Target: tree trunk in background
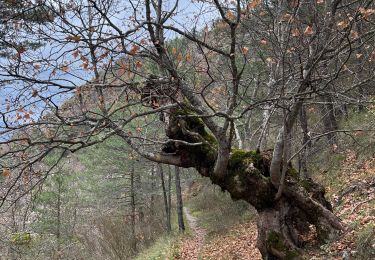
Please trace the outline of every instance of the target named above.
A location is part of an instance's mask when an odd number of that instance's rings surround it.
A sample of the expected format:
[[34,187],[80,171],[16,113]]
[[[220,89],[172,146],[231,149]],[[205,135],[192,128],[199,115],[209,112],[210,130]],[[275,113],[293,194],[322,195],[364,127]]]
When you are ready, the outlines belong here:
[[308,120],[305,107],[303,105],[301,108],[300,114],[300,118],[301,128],[303,133],[302,146],[304,146],[299,156],[299,172],[300,178],[304,180],[308,178],[307,159],[308,150],[311,146],[309,133],[308,128]]
[[162,190],[164,202],[165,209],[166,221],[166,227],[168,232],[172,231],[171,230],[171,222],[170,218],[168,214],[169,210],[168,200],[167,193],[165,185],[163,169],[161,164],[158,164],[159,168],[160,176],[161,180]]
[[131,200],[131,235],[132,237],[131,248],[133,252],[133,254],[135,254],[137,250],[137,245],[135,227],[136,208],[135,201],[135,181],[134,170],[134,166],[133,164],[131,169],[130,176],[130,180]]
[[338,129],[337,121],[335,116],[334,113],[334,108],[332,98],[329,96],[324,96],[323,99],[324,103],[322,108],[321,111],[324,128],[325,132],[332,132],[327,134],[328,141],[330,145],[336,145],[337,143],[336,137],[336,133],[331,131],[334,131]]
[[180,232],[184,232],[185,229],[183,217],[183,203],[181,190],[180,177],[180,168],[176,166],[175,167],[175,176],[176,194],[176,203],[178,220],[179,230]]
[[151,171],[151,187],[150,204],[150,215],[153,216],[155,211],[155,194],[154,196],[155,190],[155,166],[153,163]]
[[136,186],[135,197],[135,204],[138,205],[138,211],[139,221],[142,222],[144,221],[144,209],[143,205],[144,201],[142,188],[141,181],[141,173],[140,171],[136,174],[135,179],[136,183],[135,188]]
[[62,202],[61,201],[62,185],[62,181],[61,176],[58,176],[57,182],[58,186],[57,195],[57,228],[56,232],[57,246],[57,250],[56,259],[61,259],[61,218],[61,206]]
[[171,170],[171,166],[168,165],[168,218],[171,222],[171,183],[172,177]]

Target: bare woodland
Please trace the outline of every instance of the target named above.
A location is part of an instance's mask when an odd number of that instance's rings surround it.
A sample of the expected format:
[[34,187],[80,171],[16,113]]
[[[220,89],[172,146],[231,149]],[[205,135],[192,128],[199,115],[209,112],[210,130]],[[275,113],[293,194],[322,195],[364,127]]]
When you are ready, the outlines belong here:
[[[0,212],[10,212],[41,185],[76,153],[115,138],[124,142],[124,147],[116,147],[112,160],[119,154],[134,157],[148,165],[150,180],[161,173],[166,216],[171,204],[171,185],[182,194],[179,182],[180,168],[192,168],[229,193],[234,200],[244,200],[253,206],[258,214],[258,231],[257,246],[264,259],[294,259],[304,252],[302,237],[314,228],[320,241],[336,238],[346,228],[332,210],[331,204],[325,197],[325,188],[313,180],[308,165],[309,156],[318,142],[324,141],[329,150],[341,149],[338,136],[372,132],[372,129],[345,129],[339,125],[340,120],[360,111],[373,111],[375,49],[374,40],[374,26],[375,8],[372,0],[352,0],[234,1],[204,0],[200,1],[162,0],[129,1],[107,0],[79,0],[39,1],[26,0],[16,7],[12,1],[5,1],[1,9],[0,40],[0,85],[1,89],[0,158],[1,179],[0,184]],[[129,192],[138,184],[133,165],[130,174]],[[181,198],[177,200],[179,216],[183,216]],[[163,173],[162,164],[170,165]],[[179,228],[185,230],[181,218]],[[176,183],[170,182],[173,174]],[[309,125],[314,119],[317,125]],[[135,205],[136,198],[129,199]],[[105,169],[103,175],[112,170]]]

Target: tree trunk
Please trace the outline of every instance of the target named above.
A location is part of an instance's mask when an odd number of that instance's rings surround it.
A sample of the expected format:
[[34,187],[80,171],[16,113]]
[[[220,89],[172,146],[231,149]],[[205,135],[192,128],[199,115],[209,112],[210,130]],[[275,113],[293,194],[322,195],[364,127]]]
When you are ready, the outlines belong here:
[[136,174],[135,179],[136,183],[135,188],[136,186],[135,197],[135,203],[138,207],[137,212],[138,210],[139,221],[142,222],[144,221],[144,210],[143,203],[144,203],[142,187],[141,173],[140,171]]
[[338,129],[337,122],[336,118],[334,114],[334,110],[332,98],[330,96],[326,96],[322,99],[325,103],[321,109],[322,119],[325,130],[328,134],[327,135],[328,141],[330,145],[336,145],[337,143],[337,136],[335,132],[332,132]]
[[171,196],[172,198],[171,193],[171,185],[172,177],[171,168],[172,167],[168,166],[168,218],[171,223]]
[[239,150],[232,150],[224,176],[213,175],[216,156],[216,140],[205,130],[203,122],[199,118],[190,117],[184,117],[180,110],[176,116],[171,112],[170,122],[166,134],[171,139],[180,140],[191,143],[203,142],[198,146],[192,146],[177,142],[173,144],[169,144],[168,149],[180,157],[180,167],[195,167],[200,174],[209,178],[215,184],[219,185],[222,190],[228,191],[234,200],[245,200],[256,208],[259,214],[258,229],[258,239],[257,244],[264,259],[287,259],[298,258],[304,243],[301,239],[307,235],[311,226],[315,227],[317,238],[321,241],[332,238],[338,231],[343,229],[340,221],[331,211],[331,205],[324,197],[325,189],[310,179],[300,181],[297,172],[289,164],[287,169],[284,188],[279,199],[275,200],[277,191],[270,178],[270,166],[273,154],[271,150],[263,152]]
[[132,235],[131,246],[132,252],[134,255],[137,251],[136,230],[135,232],[136,218],[136,211],[135,192],[135,181],[134,170],[134,166],[133,164],[131,169],[130,176],[130,180],[131,200],[131,237]]
[[308,150],[311,146],[309,133],[308,128],[308,122],[306,110],[304,106],[302,106],[300,112],[300,118],[301,128],[303,133],[302,146],[303,147],[301,152],[299,156],[299,165],[300,171],[299,171],[301,179],[305,179],[309,178],[308,174],[307,165],[307,158]]
[[56,207],[57,213],[57,221],[56,234],[57,244],[56,259],[61,259],[61,216],[61,208],[62,204],[61,200],[62,186],[62,178],[60,174],[57,177],[57,203]]
[[153,216],[155,212],[155,166],[153,163],[151,171],[151,187],[150,204],[150,215]]
[[160,175],[162,188],[163,197],[165,209],[166,221],[166,227],[168,232],[172,231],[171,230],[171,223],[169,215],[168,216],[169,208],[167,194],[166,188],[165,185],[163,169],[161,164],[158,164],[159,168]]
[[176,201],[177,211],[178,221],[179,231],[184,233],[185,229],[183,215],[183,202],[181,189],[180,178],[180,168],[176,166],[175,167],[175,176],[176,194]]

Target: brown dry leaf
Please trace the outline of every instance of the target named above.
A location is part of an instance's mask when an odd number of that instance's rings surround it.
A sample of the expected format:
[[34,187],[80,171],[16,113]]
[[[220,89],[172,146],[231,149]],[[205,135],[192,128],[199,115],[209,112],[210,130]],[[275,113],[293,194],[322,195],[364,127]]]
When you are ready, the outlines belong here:
[[359,38],[359,36],[358,32],[357,32],[353,30],[351,30],[350,35],[351,38],[354,39],[354,40]]
[[340,30],[341,28],[341,30],[346,28],[346,26],[347,28],[349,24],[347,23],[349,22],[347,22],[343,20],[343,21],[338,22],[336,25]]
[[307,26],[304,31],[304,35],[312,35],[314,32],[312,26]]
[[247,55],[247,54],[249,50],[249,48],[247,47],[242,47],[241,49],[241,53],[245,55]]
[[78,35],[70,35],[66,37],[66,40],[71,41],[77,43],[80,41],[81,37]]
[[191,62],[192,58],[191,54],[189,53],[187,53],[185,57],[185,59],[187,62]]
[[132,55],[135,55],[139,52],[140,48],[138,45],[133,45],[130,51],[128,52]]
[[251,9],[255,9],[261,2],[261,0],[253,0],[248,4],[248,8]]
[[3,168],[2,173],[2,174],[4,177],[8,177],[12,174],[11,173],[10,169],[6,168]]
[[300,36],[300,32],[298,28],[295,28],[291,30],[292,35],[293,37],[297,37]]

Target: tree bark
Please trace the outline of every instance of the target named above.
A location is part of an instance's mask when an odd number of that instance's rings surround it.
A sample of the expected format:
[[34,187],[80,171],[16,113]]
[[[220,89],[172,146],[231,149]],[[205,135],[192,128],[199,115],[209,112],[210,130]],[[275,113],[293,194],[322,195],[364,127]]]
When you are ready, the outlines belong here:
[[158,164],[161,181],[163,197],[165,210],[166,222],[166,227],[168,232],[172,231],[171,230],[171,222],[169,214],[168,215],[169,209],[167,193],[166,189],[165,184],[163,169],[161,164]]
[[136,211],[135,192],[135,181],[134,170],[134,166],[133,164],[130,173],[130,180],[131,200],[131,244],[131,248],[134,255],[137,251],[136,230],[135,232],[136,218]]
[[180,168],[176,166],[175,167],[175,176],[176,194],[176,203],[177,209],[178,223],[180,233],[185,231],[185,228],[183,216],[183,202],[181,189],[180,178]]
[[171,204],[172,206],[171,201],[171,183],[172,179],[171,166],[168,166],[168,218],[171,223]]
[[311,146],[309,133],[308,128],[308,122],[306,110],[304,106],[301,107],[300,116],[300,120],[302,132],[303,133],[302,146],[304,146],[299,156],[299,171],[301,179],[305,179],[309,178],[308,174],[307,165],[307,156],[308,150]]

